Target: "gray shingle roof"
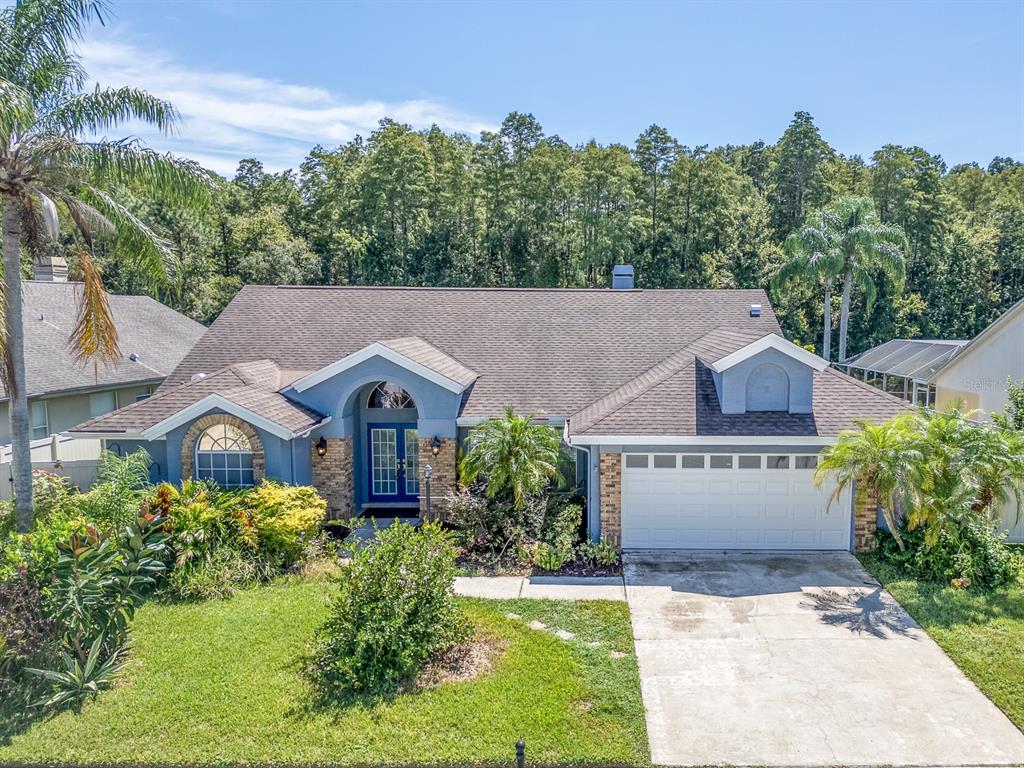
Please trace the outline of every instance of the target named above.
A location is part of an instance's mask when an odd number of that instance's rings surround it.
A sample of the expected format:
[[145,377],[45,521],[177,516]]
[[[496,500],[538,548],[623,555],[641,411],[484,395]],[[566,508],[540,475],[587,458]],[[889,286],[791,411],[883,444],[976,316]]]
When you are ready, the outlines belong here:
[[[725,323],[739,332],[749,328],[763,334],[781,331],[763,290],[695,290],[481,289],[245,286],[163,385],[167,389],[199,372],[212,372],[238,361],[269,358],[283,370],[308,373],[381,340],[417,337],[479,375],[464,400],[463,417],[498,416],[506,405],[542,416],[566,417]],[[761,318],[749,318],[749,307],[756,302],[764,307]]]
[[[109,299],[112,315],[118,330],[119,342],[123,357],[112,366],[100,365],[96,371],[92,365],[77,364],[68,350],[68,340],[76,323],[81,284],[26,281],[23,285],[23,314],[25,330],[26,374],[27,389],[30,396],[104,387],[159,382],[174,370],[206,330],[202,325],[148,297],[111,295]],[[0,383],[0,401],[7,398],[7,392]],[[138,360],[128,359],[134,353]]]
[[170,387],[163,387],[151,397],[79,425],[71,432],[80,433],[118,433],[137,434],[210,395],[216,394],[271,421],[293,433],[303,432],[321,422],[325,417],[312,409],[292,401],[277,392],[287,381],[278,367],[270,360],[259,360],[228,366],[203,378]]
[[742,414],[722,414],[711,370],[705,363],[722,357],[757,339],[743,340],[740,334],[718,330],[570,418],[569,429],[571,435],[761,436],[802,436],[835,437],[841,430],[853,428],[858,417],[880,422],[910,409],[910,405],[830,367],[814,374],[813,414],[795,414],[772,412],[753,412]]
[[382,341],[381,344],[453,381],[465,387],[474,382],[479,374],[417,336]]

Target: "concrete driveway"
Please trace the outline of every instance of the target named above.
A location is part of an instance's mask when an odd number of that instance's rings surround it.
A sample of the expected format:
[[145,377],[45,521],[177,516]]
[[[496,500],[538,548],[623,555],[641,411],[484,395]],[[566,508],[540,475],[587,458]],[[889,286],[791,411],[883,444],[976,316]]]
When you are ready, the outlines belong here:
[[844,553],[764,554],[663,552],[626,555],[625,575],[653,763],[670,765],[1001,765],[1024,763],[1024,735],[973,685],[851,555]]

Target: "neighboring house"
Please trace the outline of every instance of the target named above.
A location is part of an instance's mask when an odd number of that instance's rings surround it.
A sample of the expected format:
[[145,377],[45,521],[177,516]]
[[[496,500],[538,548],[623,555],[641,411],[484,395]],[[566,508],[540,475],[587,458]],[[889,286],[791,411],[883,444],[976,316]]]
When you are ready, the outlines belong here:
[[908,406],[828,366],[826,361],[783,339],[778,323],[762,290],[633,290],[629,272],[610,290],[246,286],[152,397],[81,425],[73,433],[101,438],[123,452],[143,445],[156,459],[167,481],[208,476],[227,486],[246,486],[267,478],[314,485],[327,500],[332,516],[426,512],[426,465],[431,465],[431,506],[438,512],[445,494],[455,490],[457,453],[472,426],[499,415],[507,405],[558,428],[577,463],[577,478],[586,493],[588,533],[630,548],[848,549],[869,541],[877,515],[871,500],[858,499],[856,519],[849,492],[829,505],[830,487],[816,488],[811,479],[820,451],[858,418],[885,420]]
[[[1007,405],[1007,381],[1024,381],[1024,299],[1016,303],[973,339],[969,341],[919,340],[893,340],[868,350],[844,364],[849,373],[918,405],[942,410],[958,403],[987,421],[993,412],[1002,413]],[[1013,540],[1024,541],[1024,515],[1018,515],[1012,500],[1003,511],[1002,524]]]
[[[69,339],[76,325],[81,283],[42,281],[26,281],[23,285],[23,313],[25,333],[26,380],[33,447],[46,446],[51,435],[61,433],[87,419],[105,414],[148,397],[170,372],[174,370],[206,330],[203,326],[148,297],[111,295],[108,300],[117,329],[122,357],[114,364],[83,364],[76,362],[69,348]],[[10,444],[7,391],[0,383],[0,445]]]

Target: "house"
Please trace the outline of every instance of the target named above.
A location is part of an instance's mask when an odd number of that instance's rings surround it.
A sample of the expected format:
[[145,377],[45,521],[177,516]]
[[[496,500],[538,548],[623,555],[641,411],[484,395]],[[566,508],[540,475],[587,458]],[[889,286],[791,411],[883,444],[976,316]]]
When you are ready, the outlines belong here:
[[959,402],[967,409],[980,411],[979,417],[987,419],[992,412],[1004,412],[1007,402],[1007,379],[1017,382],[1024,380],[1024,299],[1013,305],[972,340],[920,340],[894,339],[872,348],[839,366],[849,373],[914,404],[941,410]]
[[[70,353],[68,341],[76,325],[81,283],[36,280],[23,282],[23,318],[25,333],[26,373],[32,441],[37,441],[62,432],[91,417],[99,416],[148,397],[170,372],[174,370],[206,330],[203,326],[146,296],[108,296],[123,355],[114,365],[81,365]],[[0,445],[10,443],[7,391],[0,382]]]
[[634,290],[630,274],[617,276],[612,289],[503,289],[245,286],[152,397],[89,421],[72,430],[126,452],[142,445],[153,455],[168,482],[206,476],[228,486],[247,486],[266,478],[314,485],[327,500],[332,516],[418,514],[440,511],[444,494],[456,488],[456,461],[470,428],[510,407],[560,429],[588,500],[586,518],[589,533],[628,548],[848,549],[867,542],[877,522],[871,499],[858,499],[856,516],[849,492],[829,504],[832,487],[817,488],[811,480],[820,451],[860,417],[882,421],[907,408],[901,401],[829,367],[824,360],[785,340],[762,290]]
[[942,409],[960,400],[968,408],[981,410],[986,416],[993,412],[1004,412],[1007,402],[1007,381],[1012,378],[1015,383],[1024,380],[1024,299],[1016,303],[956,353],[929,377],[929,383],[936,388],[935,408]]
[[[989,419],[991,414],[1005,411],[1007,400],[1007,381],[1024,381],[1024,299],[1016,303],[970,341],[942,340],[911,340],[895,339],[868,350],[843,365],[850,374],[920,406],[942,410],[959,403],[982,419]],[[1024,516],[1017,513],[1015,503],[1012,499],[1002,511],[1000,525],[1013,541],[1024,541]]]

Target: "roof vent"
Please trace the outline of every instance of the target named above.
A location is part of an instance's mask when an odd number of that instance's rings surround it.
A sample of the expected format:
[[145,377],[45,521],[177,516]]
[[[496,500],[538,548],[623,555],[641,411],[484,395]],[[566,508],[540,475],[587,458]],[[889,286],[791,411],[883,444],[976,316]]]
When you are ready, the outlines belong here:
[[138,354],[133,352],[129,354],[128,359],[132,361],[133,362],[137,362],[139,358]]
[[755,318],[761,317],[762,311],[762,304],[751,304],[749,312],[750,317]]
[[197,382],[203,380],[208,376],[204,373],[200,372],[193,374],[190,378],[190,382]]
[[612,272],[612,290],[630,290],[634,289],[634,269],[632,265],[614,265]]

